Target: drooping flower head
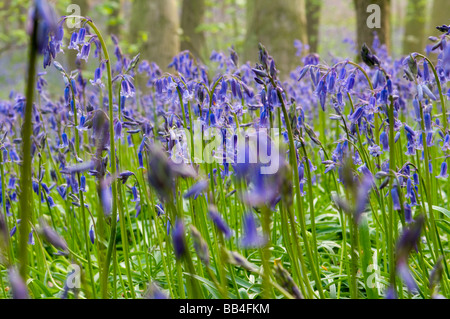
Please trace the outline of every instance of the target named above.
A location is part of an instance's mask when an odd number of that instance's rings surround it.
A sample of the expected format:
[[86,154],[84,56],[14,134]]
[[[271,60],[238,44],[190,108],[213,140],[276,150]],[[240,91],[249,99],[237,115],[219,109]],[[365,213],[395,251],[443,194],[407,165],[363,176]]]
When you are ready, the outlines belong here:
[[419,216],[414,223],[404,230],[399,239],[397,243],[397,273],[403,280],[410,291],[414,291],[417,290],[417,285],[409,270],[408,261],[409,256],[411,252],[416,246],[418,243],[424,222],[424,216]]
[[267,242],[267,238],[258,234],[256,223],[253,213],[249,212],[244,217],[244,235],[241,239],[241,246],[245,248],[256,248],[264,246]]
[[186,250],[185,233],[185,229],[183,221],[181,219],[177,219],[173,228],[172,235],[172,240],[174,248],[176,258],[181,259],[184,255]]

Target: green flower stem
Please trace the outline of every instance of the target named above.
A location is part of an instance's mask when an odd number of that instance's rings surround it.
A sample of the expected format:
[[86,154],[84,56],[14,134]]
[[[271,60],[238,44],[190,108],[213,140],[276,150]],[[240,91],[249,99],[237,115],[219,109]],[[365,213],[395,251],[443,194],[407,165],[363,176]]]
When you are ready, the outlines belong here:
[[262,221],[263,235],[267,237],[267,242],[260,250],[260,254],[262,259],[263,269],[262,277],[263,279],[263,288],[264,286],[263,294],[263,298],[268,299],[273,298],[273,292],[270,284],[272,269],[270,266],[270,251],[269,249],[271,244],[270,235],[270,217],[271,211],[266,205],[262,209]]
[[[132,278],[131,271],[129,256],[129,249],[128,234],[126,226],[126,218],[124,212],[124,208],[127,209],[124,204],[124,200],[125,196],[124,197],[123,187],[122,183],[119,183],[118,186],[119,204],[118,209],[119,211],[120,227],[122,243],[124,255],[124,262],[126,267],[129,290],[131,291],[131,297],[135,300],[136,296],[134,289],[134,286]],[[121,86],[119,86],[118,98],[119,108],[119,121],[121,114],[121,105],[120,100],[121,90]],[[119,153],[122,154],[120,141],[119,140],[118,149]],[[131,234],[133,238],[134,243],[134,237],[133,233],[132,228],[130,228]],[[119,158],[118,161],[119,169],[121,166],[121,162]],[[127,218],[130,216],[127,214]]]
[[20,201],[21,223],[19,226],[19,250],[20,272],[22,278],[26,283],[28,272],[28,238],[30,230],[29,222],[31,214],[31,187],[32,183],[31,178],[31,160],[32,162],[31,151],[32,118],[36,71],[37,53],[37,45],[36,41],[37,33],[37,22],[35,18],[30,39],[27,80],[26,83],[26,103],[24,113],[24,121],[22,129],[22,145],[23,163],[22,161],[20,184],[21,188]]
[[[393,203],[392,196],[390,196],[389,205],[388,204],[389,211],[388,234],[389,260],[389,265],[390,281],[391,285],[395,286],[395,277],[396,269],[395,265],[396,263],[393,250],[394,234],[394,218]],[[389,124],[389,169],[392,173],[396,171],[396,166],[395,141],[394,122],[395,124],[394,111],[394,105],[393,98],[391,95],[390,100],[390,104],[388,108]],[[389,188],[391,193],[393,186],[394,178],[389,178]]]
[[[96,26],[90,19],[83,18],[86,22],[93,30],[99,39],[106,62],[108,85],[107,83],[108,89],[109,117],[110,143],[111,174],[114,178],[116,174],[116,156],[115,152],[114,129],[113,94],[111,64],[106,44],[100,32]],[[115,240],[117,228],[117,200],[118,196],[117,189],[117,182],[113,181],[111,186],[112,188],[112,210],[111,231],[105,263],[105,271],[103,280],[107,282],[111,260],[112,251],[115,246]],[[105,290],[103,293],[103,297],[107,297],[107,284],[103,283]]]
[[[444,129],[444,136],[447,132],[448,128],[448,121],[447,117],[448,117],[445,100],[442,91],[440,80],[435,67],[431,60],[425,56],[421,54],[416,55],[420,57],[427,61],[433,72],[438,89],[439,93],[442,111],[442,118]],[[448,264],[446,260],[445,254],[443,251],[438,232],[434,219],[434,214],[430,206],[430,212],[431,222],[434,229],[437,233],[432,237],[437,237],[436,240],[439,241],[439,245],[443,257],[443,261],[444,267],[446,271],[447,276],[446,277],[446,281],[448,284],[448,277],[450,277],[450,273],[448,268]],[[447,202],[450,203],[449,197],[450,195],[450,183],[447,183]],[[423,114],[421,114],[422,118],[422,124],[423,122]],[[424,148],[426,147],[424,144]]]
[[304,283],[299,266],[298,260],[299,258],[297,254],[298,249],[294,248],[294,240],[296,243],[297,235],[294,239],[294,234],[290,234],[288,217],[286,210],[287,203],[283,202],[280,203],[281,219],[281,230],[283,234],[286,234],[286,236],[283,236],[284,241],[286,249],[287,249],[289,258],[294,271],[293,274],[293,278],[297,280],[300,289],[303,296],[308,296],[312,294],[312,289],[308,291],[308,295],[307,294],[305,288],[305,284],[310,287],[309,282]]
[[[313,247],[318,247],[317,242],[316,226],[315,219],[314,198],[312,186],[312,179],[310,167],[309,160],[306,150],[305,144],[303,142],[301,146],[305,160],[305,166],[307,178],[308,182],[307,181],[308,187],[308,195],[310,210],[311,234],[312,232],[312,243]],[[314,261],[320,276],[319,254],[317,249],[314,249],[313,256],[314,254]]]
[[[90,251],[89,240],[89,232],[87,220],[86,216],[85,207],[84,194],[79,186],[78,194],[80,201],[80,207],[82,219],[83,226],[84,238],[86,253],[86,257],[88,265],[90,279],[91,283],[91,287],[93,298],[96,299],[96,291],[93,271]],[[76,153],[75,158],[79,157],[80,149],[80,139],[78,129],[78,114],[77,107],[74,90],[74,89],[71,83],[70,86],[72,95],[73,107],[74,121],[75,147]],[[81,185],[81,176],[79,172],[76,173],[77,177],[78,185]],[[70,79],[66,73],[67,80],[70,84]]]
[[[282,107],[283,115],[284,116],[289,139],[289,150],[290,162],[293,170],[294,180],[294,186],[297,204],[300,215],[301,213],[300,219],[302,234],[304,241],[306,251],[309,259],[311,263],[311,269],[316,285],[317,289],[319,292],[320,298],[324,299],[325,297],[323,290],[322,284],[316,269],[313,264],[314,264],[314,259],[306,232],[305,217],[303,213],[302,203],[302,198],[300,192],[300,183],[299,179],[297,163],[296,154],[292,129],[290,123],[289,118],[284,100],[280,90],[277,90],[277,95]],[[271,79],[273,87],[277,87],[272,78]]]

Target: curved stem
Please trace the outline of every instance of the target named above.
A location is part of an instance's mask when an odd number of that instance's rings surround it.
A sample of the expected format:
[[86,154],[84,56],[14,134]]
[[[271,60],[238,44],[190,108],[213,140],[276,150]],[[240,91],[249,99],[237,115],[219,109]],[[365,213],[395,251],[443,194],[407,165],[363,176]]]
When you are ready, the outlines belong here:
[[[94,23],[88,19],[83,18],[96,34],[100,42],[104,56],[105,56],[108,81],[108,93],[109,115],[110,146],[111,174],[114,178],[116,174],[116,156],[115,152],[114,129],[113,120],[114,122],[113,101],[112,74],[111,67],[111,63],[105,42],[100,32]],[[111,261],[112,251],[115,245],[115,240],[117,228],[117,186],[116,181],[113,181],[111,186],[112,188],[112,210],[111,231],[105,263],[103,283],[104,288],[103,297],[106,297],[107,293],[107,278],[109,273],[109,269]]]

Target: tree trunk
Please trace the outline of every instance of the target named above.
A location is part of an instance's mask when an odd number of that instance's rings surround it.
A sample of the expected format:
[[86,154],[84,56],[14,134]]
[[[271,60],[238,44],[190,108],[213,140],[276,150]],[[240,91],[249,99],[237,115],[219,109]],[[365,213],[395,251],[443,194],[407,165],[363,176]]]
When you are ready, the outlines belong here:
[[[358,52],[365,42],[369,48],[372,48],[375,32],[378,36],[381,45],[385,45],[388,52],[390,52],[391,41],[390,4],[390,0],[354,0],[357,20],[357,48]],[[372,11],[367,12],[369,5],[378,5],[380,9],[380,27],[370,28],[367,22],[376,22],[372,19],[374,12]]]
[[406,18],[405,23],[405,32],[403,42],[403,52],[405,55],[409,54],[413,52],[424,52],[426,36],[425,33],[426,15],[424,14],[426,11],[426,0],[409,0],[407,8]]
[[176,0],[134,0],[132,8],[132,15],[130,23],[130,43],[141,43],[139,52],[141,53],[141,60],[146,60],[157,63],[162,70],[166,70],[173,58],[179,51],[180,46],[178,33],[179,21],[176,4]]
[[309,51],[312,53],[316,53],[318,50],[319,37],[320,17],[320,13],[322,4],[322,0],[306,0],[306,9],[307,27],[307,31],[309,47]]
[[438,36],[443,34],[435,28],[436,26],[440,26],[444,24],[447,25],[450,23],[450,14],[449,16],[450,8],[450,0],[433,0],[433,2],[429,24],[429,30],[425,37],[434,36]]
[[304,0],[285,0],[281,1],[265,0],[247,0],[247,21],[248,25],[246,39],[244,46],[245,53],[244,56],[246,60],[257,61],[258,53],[258,42],[262,43],[273,57],[276,63],[277,67],[281,72],[280,76],[286,78],[289,76],[289,72],[294,70],[299,64],[298,57],[296,57],[296,50],[294,46],[294,40],[299,40],[304,44],[308,44],[307,37],[305,10],[305,4]]
[[197,29],[202,24],[205,12],[205,0],[183,0],[182,4],[181,27],[183,31],[181,42],[181,50],[189,50],[193,55],[202,60],[205,55],[204,49],[205,47],[205,37],[204,32]]

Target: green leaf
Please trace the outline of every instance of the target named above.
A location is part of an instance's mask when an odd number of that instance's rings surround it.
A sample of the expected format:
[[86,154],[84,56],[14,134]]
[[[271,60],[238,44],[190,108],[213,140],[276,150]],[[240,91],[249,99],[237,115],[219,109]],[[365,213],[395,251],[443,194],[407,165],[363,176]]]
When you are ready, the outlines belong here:
[[433,209],[442,213],[448,217],[449,219],[450,217],[450,211],[444,208],[437,206],[432,206]]

